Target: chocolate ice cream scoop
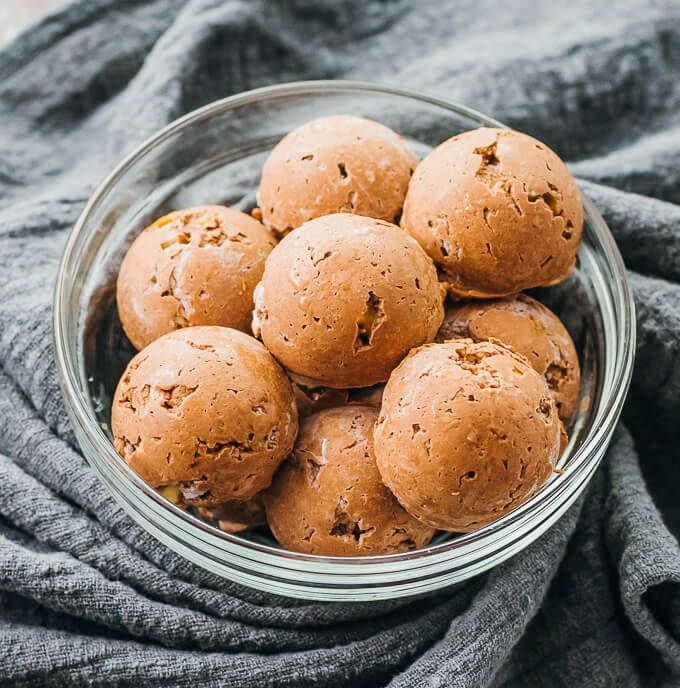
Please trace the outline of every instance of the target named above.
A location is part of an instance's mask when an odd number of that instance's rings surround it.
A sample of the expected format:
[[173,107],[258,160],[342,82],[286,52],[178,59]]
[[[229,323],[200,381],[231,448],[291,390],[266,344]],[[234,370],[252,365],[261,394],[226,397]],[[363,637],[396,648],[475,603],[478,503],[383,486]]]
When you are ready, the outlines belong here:
[[276,242],[263,225],[244,213],[224,206],[201,206],[173,212],[157,220],[140,234],[129,248],[121,266],[117,283],[117,305],[122,326],[135,348],[140,349],[167,332],[186,326],[201,325],[219,325],[249,331],[253,303],[252,293],[262,274],[265,260]]
[[242,332],[229,328],[203,326],[182,329],[160,337],[133,358],[118,384],[112,405],[111,424],[116,450],[144,480],[173,501],[182,505],[211,506],[234,500],[248,500],[269,485],[275,471],[291,450],[297,433],[297,412],[289,379],[260,342]]
[[573,269],[582,232],[583,212],[580,191],[566,166],[555,153],[544,144],[529,136],[515,131],[487,128],[480,128],[453,137],[436,148],[420,163],[410,183],[401,220],[402,226],[417,239],[437,265],[452,294],[457,296],[487,298],[510,295],[531,287],[554,284],[564,279]]
[[275,476],[272,486],[264,495],[268,523],[277,540],[285,547],[294,551],[331,556],[372,555],[409,551],[426,545],[434,534],[433,529],[419,522],[407,513],[383,484],[375,464],[373,449],[373,430],[378,411],[372,407],[347,406],[322,411],[303,420],[299,437],[292,455]]
[[278,360],[292,373],[305,377],[308,385],[338,388],[367,387],[387,379],[391,371],[410,349],[433,339],[443,319],[443,296],[434,265],[414,239],[397,227],[386,222],[351,214],[336,214],[315,219],[286,236],[268,257],[261,283],[256,289],[253,329]]
[[526,358],[535,370],[545,377],[556,404],[560,419],[567,423],[577,408],[579,399],[580,373],[578,357],[574,344],[565,327],[556,315],[540,302],[523,293],[513,297],[488,301],[460,302],[447,306],[444,320],[437,336],[437,341],[459,338],[470,338],[476,341],[498,340]]
[[316,119],[301,126],[284,137],[273,150],[264,165],[258,198],[265,224],[282,233],[299,226],[308,220],[331,213],[346,212],[397,222],[401,211],[409,180],[418,162],[418,158],[405,141],[392,130],[374,121],[355,116],[341,115]]
[[266,523],[264,506],[261,493],[250,499],[243,501],[230,501],[211,507],[199,507],[198,512],[203,518],[217,522],[218,527],[225,532],[235,534],[250,530]]
[[472,531],[499,518],[532,496],[549,478],[560,451],[560,422],[545,379],[532,368],[525,358],[498,344],[465,340],[453,340],[421,347],[410,354],[392,374],[385,388],[380,416],[375,431],[375,449],[377,465],[384,482],[410,514],[432,527],[458,532]]

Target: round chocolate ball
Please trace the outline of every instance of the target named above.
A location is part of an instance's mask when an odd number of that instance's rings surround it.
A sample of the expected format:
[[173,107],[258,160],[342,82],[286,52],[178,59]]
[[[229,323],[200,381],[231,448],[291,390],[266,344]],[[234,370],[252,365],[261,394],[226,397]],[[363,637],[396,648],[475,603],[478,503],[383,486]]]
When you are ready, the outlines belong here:
[[573,269],[582,232],[583,212],[580,191],[566,166],[556,154],[544,144],[529,136],[515,131],[480,127],[453,137],[436,148],[420,163],[410,183],[404,206],[401,224],[423,247],[436,264],[451,293],[456,296],[487,298],[510,295],[531,287],[551,285],[562,281]]
[[117,282],[117,304],[122,327],[133,345],[139,350],[164,334],[182,327],[198,325],[217,325],[249,331],[253,302],[252,293],[262,274],[265,261],[275,242],[264,226],[248,215],[224,206],[201,206],[177,211],[162,217],[144,230],[130,246],[122,263]]
[[314,218],[338,212],[353,213],[394,222],[398,222],[410,177],[418,162],[418,158],[405,141],[392,130],[374,121],[356,116],[341,115],[316,119],[301,126],[284,137],[273,150],[264,165],[258,198],[265,224],[283,234]]
[[392,370],[410,349],[433,339],[443,319],[443,292],[433,264],[415,240],[397,227],[386,222],[350,214],[335,214],[312,220],[285,237],[269,256],[261,282],[256,289],[253,329],[272,353],[290,372],[303,377],[306,385],[339,388],[366,387],[386,380]]
[[264,495],[268,524],[279,543],[288,549],[306,553],[335,556],[374,555],[408,551],[425,546],[433,536],[435,530],[411,517],[399,504],[382,482],[375,463],[373,448],[373,430],[378,411],[371,407],[348,406],[324,410],[303,420],[298,439],[290,459],[285,462],[275,477],[272,486]]
[[375,432],[375,449],[377,465],[384,482],[410,514],[432,527],[458,532],[472,531],[503,516],[533,495],[549,478],[560,452],[560,422],[545,379],[532,368],[525,358],[498,344],[465,340],[427,345],[412,352],[392,374],[385,388],[380,415]]
[[118,384],[112,404],[111,425],[116,450],[147,483],[181,505],[211,506],[234,500],[248,500],[270,485],[274,472],[291,451],[298,429],[297,411],[290,382],[280,367],[259,341],[232,328],[202,326],[182,329],[160,337],[133,358]]

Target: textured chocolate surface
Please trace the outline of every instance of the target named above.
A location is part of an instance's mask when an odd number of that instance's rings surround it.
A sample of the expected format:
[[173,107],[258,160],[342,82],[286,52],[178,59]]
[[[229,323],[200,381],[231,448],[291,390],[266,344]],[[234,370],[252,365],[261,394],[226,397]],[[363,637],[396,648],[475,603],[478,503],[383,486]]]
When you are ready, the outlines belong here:
[[442,143],[420,163],[410,182],[401,223],[421,244],[437,265],[452,294],[464,297],[489,297],[510,295],[531,287],[551,285],[563,280],[573,269],[583,226],[583,213],[580,191],[566,166],[548,146],[525,134],[509,130],[482,128],[461,133]]
[[248,500],[269,485],[275,471],[291,450],[298,430],[297,412],[290,383],[278,364],[257,340],[237,330],[206,326],[181,329],[159,338],[133,358],[120,381],[112,405],[111,424],[116,449],[129,465],[154,488],[176,503],[211,506],[232,500]]
[[258,196],[264,222],[280,233],[284,233],[316,217],[339,212],[352,213],[398,223],[410,178],[418,163],[418,158],[403,138],[382,124],[360,117],[345,115],[338,115],[313,120],[288,133],[273,150],[264,165]]
[[467,340],[452,341],[428,345],[413,351],[393,373],[385,388],[381,410],[375,433],[375,449],[378,467],[384,481],[407,511],[425,523],[440,529],[462,532],[471,531],[502,516],[534,494],[549,477],[559,455],[560,431],[556,408],[545,381],[524,358],[497,344]]
[[117,302],[120,319],[126,334],[136,348],[141,349],[163,334],[182,327],[198,325],[219,325],[249,332],[254,290],[262,275],[265,260],[276,242],[264,226],[246,214],[224,206],[201,206],[177,211],[161,217],[143,231],[131,245],[122,263],[117,282]]
[[433,263],[414,240],[396,226],[386,222],[349,214],[335,214],[313,220],[286,236],[270,254],[261,283],[256,289],[253,330],[277,359],[293,373],[304,378],[307,385],[346,388],[370,386],[386,380],[392,370],[411,349],[433,339],[443,319],[442,292]]
[[362,406],[347,406],[322,411],[303,420],[297,442],[290,458],[279,470],[270,489],[264,495],[268,523],[277,540],[285,547],[300,552],[338,556],[371,555],[414,550],[428,543],[435,530],[417,521],[404,510],[382,481],[376,465],[373,447],[373,431],[378,412],[375,408]]
[[560,419],[567,423],[576,411],[579,400],[580,366],[577,353],[573,342],[565,327],[556,315],[539,301],[525,294],[520,294],[515,297],[486,301],[475,301],[454,303],[447,306],[444,320],[437,336],[437,342],[455,338],[470,338],[476,341],[498,340],[526,358],[534,369],[545,377],[556,403]]

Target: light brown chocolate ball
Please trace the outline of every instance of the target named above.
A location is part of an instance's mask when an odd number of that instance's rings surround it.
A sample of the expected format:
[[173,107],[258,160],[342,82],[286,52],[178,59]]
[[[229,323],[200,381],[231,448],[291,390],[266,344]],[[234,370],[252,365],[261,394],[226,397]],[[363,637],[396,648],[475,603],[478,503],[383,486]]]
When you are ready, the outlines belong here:
[[198,507],[199,515],[208,520],[215,521],[220,529],[225,532],[235,534],[250,530],[266,523],[266,517],[261,493],[250,499],[243,501],[230,501],[211,507]]
[[573,341],[559,318],[540,302],[525,294],[520,294],[515,297],[487,301],[461,302],[447,306],[445,317],[436,339],[442,341],[457,338],[470,338],[476,341],[498,340],[526,358],[535,370],[545,377],[556,404],[560,419],[567,423],[579,406],[580,370],[578,357]]
[[525,358],[498,344],[454,339],[450,342],[427,345],[411,353],[393,373],[385,388],[380,416],[375,432],[375,449],[377,465],[384,482],[410,514],[432,527],[458,532],[472,531],[499,518],[528,499],[548,480],[558,457],[560,448],[560,425],[555,406],[544,378],[529,365]]
[[337,556],[374,555],[407,551],[425,546],[433,536],[435,530],[419,522],[403,510],[389,490],[383,485],[375,463],[373,448],[373,430],[378,410],[369,407],[348,406],[323,410],[303,420],[299,437],[292,455],[275,476],[272,486],[264,495],[268,523],[276,539],[287,549],[314,554]]
[[480,128],[453,137],[436,148],[418,166],[409,185],[401,225],[418,240],[437,265],[452,294],[457,296],[487,298],[510,295],[531,287],[555,284],[565,278],[574,267],[583,225],[583,211],[580,191],[566,166],[552,150],[532,137],[515,131],[487,128]]
[[410,178],[418,162],[418,158],[405,141],[392,130],[376,122],[356,116],[341,115],[316,119],[296,129],[283,138],[273,150],[264,165],[258,198],[265,223],[282,234],[316,217],[339,212],[353,213],[397,223]]
[[265,260],[276,242],[263,225],[244,213],[224,206],[201,206],[173,212],[157,220],[140,234],[129,248],[121,266],[117,282],[117,300],[119,316],[125,333],[136,348],[140,349],[166,333],[182,327],[198,325],[221,325],[249,332],[253,304],[252,293],[263,272]]
[[202,326],[182,329],[162,336],[136,355],[129,364],[117,387],[112,405],[111,424],[116,450],[144,480],[173,501],[182,505],[211,506],[234,500],[248,500],[269,485],[276,470],[292,448],[298,429],[297,412],[289,379],[260,342],[242,332],[229,328]]
[[414,239],[397,227],[386,222],[350,214],[335,214],[313,220],[286,236],[269,256],[261,283],[256,289],[253,329],[278,360],[292,373],[307,378],[304,384],[337,388],[365,387],[386,380],[392,370],[410,349],[433,339],[443,319],[443,296],[434,265]]

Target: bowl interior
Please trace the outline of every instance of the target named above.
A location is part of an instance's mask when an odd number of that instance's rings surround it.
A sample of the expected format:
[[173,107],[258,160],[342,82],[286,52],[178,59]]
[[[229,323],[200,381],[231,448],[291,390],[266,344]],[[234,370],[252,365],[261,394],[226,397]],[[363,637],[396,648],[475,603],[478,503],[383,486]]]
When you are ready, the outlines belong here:
[[[172,210],[199,204],[226,204],[248,211],[253,207],[263,161],[275,143],[290,130],[312,118],[333,114],[356,114],[380,121],[405,136],[421,157],[440,142],[461,131],[485,125],[498,126],[497,122],[471,111],[453,110],[434,101],[418,100],[393,93],[344,90],[340,87],[320,92],[274,94],[265,100],[246,97],[232,107],[200,112],[189,121],[171,128],[132,158],[125,167],[115,173],[88,212],[71,260],[71,289],[65,319],[80,380],[79,386],[91,419],[110,437],[109,418],[113,391],[127,363],[135,352],[120,328],[115,301],[115,281],[122,257],[133,238],[157,217]],[[533,290],[536,296],[559,314],[576,343],[582,367],[581,406],[569,429],[570,443],[560,462],[567,468],[590,432],[603,396],[603,362],[608,328],[602,302],[602,250],[596,239],[591,208],[586,207],[584,238],[576,270],[569,279],[554,288]],[[233,539],[246,539],[277,547],[266,527]],[[435,542],[451,542],[463,536],[441,533]]]

